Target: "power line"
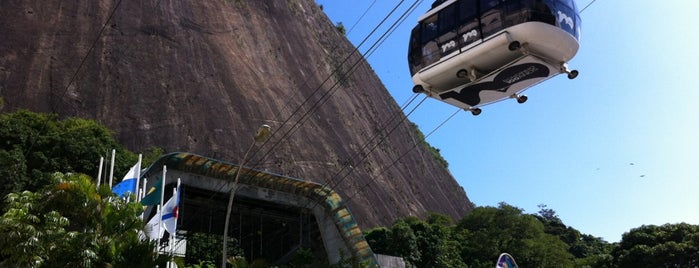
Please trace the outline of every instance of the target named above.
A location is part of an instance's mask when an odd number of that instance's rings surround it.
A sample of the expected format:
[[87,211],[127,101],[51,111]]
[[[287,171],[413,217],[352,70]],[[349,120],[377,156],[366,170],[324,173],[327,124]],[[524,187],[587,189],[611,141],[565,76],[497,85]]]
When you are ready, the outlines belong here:
[[596,2],[596,0],[592,0],[591,2],[586,5],[583,9],[581,9],[579,13],[582,13],[584,11],[594,3]]
[[[97,43],[100,39],[106,27],[109,23],[122,2],[122,0],[119,0],[110,13],[106,20],[103,24],[95,39],[86,53],[81,60],[81,61],[62,93],[58,95],[59,102],[66,94],[71,85],[75,80],[79,72],[83,66],[86,61],[88,56],[90,55]],[[27,157],[28,153],[32,150],[38,138],[33,138],[35,139],[31,139],[31,144],[24,153],[24,156]],[[47,117],[43,123],[41,129],[45,128],[49,121],[51,117]],[[52,112],[56,114],[55,108],[51,100],[49,104]]]
[[[397,158],[388,166],[381,171],[377,176],[382,174],[396,164],[411,151],[416,148],[419,143],[415,143],[414,145],[401,155]],[[425,136],[425,140],[434,133],[451,119],[463,109],[458,109],[453,113],[430,132]],[[352,195],[347,198],[344,202],[349,202],[358,194],[371,184],[377,180],[372,180],[370,179],[365,185],[361,187]]]
[[368,12],[374,5],[377,1],[378,0],[374,0],[367,8],[359,18],[351,27],[348,31],[347,33],[348,37],[349,35],[360,21],[361,21]]
[[[372,54],[383,42],[390,34],[394,32],[398,25],[404,21],[410,13],[412,13],[415,9],[423,0],[417,0],[404,12],[398,20],[391,25],[367,51],[363,55],[365,59],[367,55]],[[313,111],[312,109],[317,107],[325,103],[329,98],[324,98],[327,96],[331,96],[334,91],[337,87],[336,86],[342,81],[340,79],[312,106],[311,110],[307,111],[297,123],[287,132],[283,138],[288,136],[287,134],[295,132],[296,129],[295,126],[302,124],[308,119],[308,115]],[[346,79],[346,77],[353,73],[357,68],[358,64],[362,62],[361,57],[351,66],[347,73],[342,79]],[[372,151],[386,140],[384,136],[370,151],[371,152],[366,153],[360,162],[365,160]],[[348,173],[335,184],[343,181],[351,172],[356,167],[353,165]],[[389,133],[389,136],[407,117],[407,116],[398,123]],[[272,152],[271,148],[263,157],[261,161],[263,161],[268,154]],[[418,107],[423,102],[421,101],[408,115]],[[388,127],[387,126],[382,129],[375,135],[377,135]],[[336,175],[337,175],[348,166],[344,166]],[[389,17],[398,6],[396,6],[392,12],[388,15]],[[324,186],[328,186],[328,182],[322,185]],[[275,145],[279,144],[281,141],[280,139]],[[358,50],[356,49],[350,56]],[[383,19],[385,20],[387,17]],[[384,22],[382,22],[379,26]],[[365,146],[369,144],[367,143]]]
[[[261,162],[283,141],[296,131],[297,127],[302,124],[308,119],[308,115],[316,109],[326,101],[328,96],[331,96],[339,83],[353,73],[358,64],[362,62],[363,58],[358,58],[346,73],[327,91],[314,103],[310,107],[307,112],[303,114],[299,120],[295,122],[273,146],[262,156],[258,162],[252,165],[253,167],[258,165]],[[338,67],[334,69],[332,73],[328,75],[326,79],[302,102],[282,124],[281,126],[286,125],[296,113],[298,113],[303,107],[316,93],[322,89],[323,85],[329,81],[335,74],[341,72],[341,67],[349,61],[359,49],[399,7],[404,1],[404,0],[397,4],[389,14],[385,16],[381,22],[377,25],[349,55],[345,57]],[[271,136],[268,140],[261,145],[250,155],[251,160],[271,139]],[[226,181],[222,181],[214,188],[221,188]],[[377,41],[370,49],[370,51],[376,48]],[[281,127],[271,134],[272,137],[273,135],[280,131]],[[212,200],[217,193],[214,193],[208,198]],[[384,38],[387,36],[385,32],[380,38]],[[395,22],[392,27],[393,31],[395,30]],[[245,173],[240,175],[248,176],[247,171]],[[262,172],[256,170],[256,174]],[[417,2],[421,2],[424,0],[416,1]]]
[[[59,96],[59,100],[66,94],[69,88],[75,80],[79,72],[83,66],[87,59],[87,58],[91,53],[100,39],[107,25],[108,25],[116,11],[122,2],[122,0],[119,0],[115,6],[112,10],[107,19],[102,26],[97,36],[84,56],[81,61],[78,67],[74,73],[63,91]],[[51,105],[52,112],[55,112],[53,105]]]
[[[341,73],[341,68],[345,63],[351,59],[354,54],[358,52],[359,48],[363,45],[398,8],[405,0],[401,0],[381,21],[360,43],[358,46],[341,61],[338,67],[334,69],[332,73],[326,77],[326,78],[297,108],[282,124],[279,129],[276,130],[271,134],[270,139],[287,123],[317,92],[321,90],[324,85],[337,73]],[[322,95],[319,100],[312,104],[310,108],[302,115],[300,119],[289,128],[277,142],[273,144],[271,148],[262,156],[259,162],[263,160],[284,140],[293,133],[295,128],[302,124],[307,116],[319,106],[320,101],[331,93],[338,84],[339,80],[331,86],[331,88]],[[256,150],[251,156],[252,159],[260,150]],[[266,142],[259,147],[261,148],[268,143]],[[349,73],[342,76],[346,77]],[[359,58],[357,62],[362,61]]]

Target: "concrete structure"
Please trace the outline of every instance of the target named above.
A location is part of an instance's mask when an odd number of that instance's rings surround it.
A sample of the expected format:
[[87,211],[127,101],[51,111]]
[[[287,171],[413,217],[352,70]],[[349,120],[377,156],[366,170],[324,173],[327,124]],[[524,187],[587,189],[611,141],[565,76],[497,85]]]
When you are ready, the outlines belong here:
[[[263,257],[272,258],[277,262],[288,261],[298,249],[307,246],[318,249],[323,247],[329,263],[336,263],[344,259],[352,258],[371,267],[378,267],[378,263],[371,249],[365,240],[361,231],[340,196],[330,188],[316,183],[282,176],[242,167],[234,207],[234,215],[231,219],[236,232],[231,232],[237,239],[248,258]],[[188,232],[195,230],[211,234],[222,234],[224,219],[221,212],[227,206],[227,197],[240,166],[188,153],[172,153],[163,156],[142,173],[142,178],[148,178],[148,188],[154,186],[162,175],[163,166],[167,166],[166,185],[166,197],[171,194],[172,185],[180,178],[183,186],[180,216],[178,225],[181,230]],[[313,241],[320,241],[322,237],[322,247]]]

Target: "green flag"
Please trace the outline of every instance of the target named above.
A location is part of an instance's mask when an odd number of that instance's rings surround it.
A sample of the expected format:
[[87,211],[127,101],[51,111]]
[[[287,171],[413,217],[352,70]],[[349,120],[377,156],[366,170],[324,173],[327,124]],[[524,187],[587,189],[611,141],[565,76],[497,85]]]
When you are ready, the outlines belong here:
[[155,186],[151,187],[148,192],[147,195],[142,198],[141,203],[141,204],[145,206],[152,205],[158,205],[161,203],[162,179],[161,177],[155,184]]

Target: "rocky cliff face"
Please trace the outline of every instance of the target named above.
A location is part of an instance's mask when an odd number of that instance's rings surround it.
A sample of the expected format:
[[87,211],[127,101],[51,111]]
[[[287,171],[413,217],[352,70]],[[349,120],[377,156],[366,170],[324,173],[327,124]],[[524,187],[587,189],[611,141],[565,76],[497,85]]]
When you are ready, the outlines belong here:
[[[410,215],[421,216],[428,212],[442,212],[458,219],[473,208],[463,189],[420,143],[414,129],[407,121],[401,123],[402,112],[370,67],[359,55],[352,55],[354,48],[334,26],[318,6],[311,0],[127,1],[27,1],[9,0],[0,2],[0,93],[5,102],[3,113],[25,107],[35,111],[95,119],[112,129],[120,142],[136,152],[154,145],[169,151],[185,151],[237,163],[253,140],[252,136],[259,125],[268,124],[276,131],[269,142],[256,145],[249,156],[249,166],[275,173],[329,184],[345,198],[362,228],[391,224],[396,218]],[[393,161],[409,150],[395,165]]]

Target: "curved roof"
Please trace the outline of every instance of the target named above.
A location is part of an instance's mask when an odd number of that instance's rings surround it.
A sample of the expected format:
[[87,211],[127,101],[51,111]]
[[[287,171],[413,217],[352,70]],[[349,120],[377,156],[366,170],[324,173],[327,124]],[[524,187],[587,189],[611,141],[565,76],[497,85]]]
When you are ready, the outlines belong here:
[[[346,246],[355,258],[371,267],[379,267],[372,251],[342,198],[329,187],[316,183],[242,167],[239,179],[239,184],[252,186],[274,190],[304,197],[315,202],[317,206],[321,206],[327,217],[333,220]],[[170,169],[218,179],[233,181],[240,166],[186,152],[178,152],[167,154],[162,156],[143,172],[142,177],[149,177],[162,170],[163,165]]]

